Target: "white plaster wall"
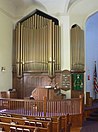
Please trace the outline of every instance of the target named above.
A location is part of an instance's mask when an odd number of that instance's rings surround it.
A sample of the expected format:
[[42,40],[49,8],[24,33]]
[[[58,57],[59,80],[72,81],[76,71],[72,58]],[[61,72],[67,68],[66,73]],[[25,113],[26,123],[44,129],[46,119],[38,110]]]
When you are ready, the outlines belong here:
[[[66,70],[64,69],[70,70],[70,35],[69,20],[69,16],[59,16],[58,18],[60,22],[61,30],[61,70]],[[69,91],[66,91],[66,96],[67,100],[69,98],[71,98],[71,90],[67,90]]]
[[[10,18],[5,15],[1,10],[0,13],[0,91],[3,90],[1,91],[8,90],[10,88],[12,88],[12,47],[13,31],[13,24]],[[5,71],[3,72],[1,72],[1,67],[5,67]]]
[[69,21],[69,16],[59,16],[59,18],[58,18],[60,22],[61,32],[61,69],[63,70],[68,69],[66,70],[70,70],[70,36]]

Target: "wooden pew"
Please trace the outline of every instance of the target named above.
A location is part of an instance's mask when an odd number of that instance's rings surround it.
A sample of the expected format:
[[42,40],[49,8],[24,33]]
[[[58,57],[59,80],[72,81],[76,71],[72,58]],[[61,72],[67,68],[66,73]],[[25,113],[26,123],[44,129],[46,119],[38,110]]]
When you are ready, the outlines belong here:
[[[52,121],[52,130],[55,130],[55,131],[56,132],[64,131],[65,132],[70,132],[71,124],[69,120],[69,114],[63,116],[59,116],[45,117],[40,117],[30,116],[26,116],[28,119],[32,118],[36,120],[43,120],[47,121],[48,120]],[[54,131],[53,131],[53,132],[54,132]]]
[[5,116],[11,116],[15,118],[21,118],[30,120],[34,120],[35,122],[35,120],[47,122],[48,121],[52,121],[52,125],[51,123],[52,128],[51,132],[55,132],[53,131],[57,132],[61,132],[59,131],[66,132],[70,132],[71,123],[70,125],[69,120],[69,115],[61,116],[47,117],[43,117],[29,116],[25,116],[18,114],[14,114],[8,115],[10,114],[5,114]]
[[44,131],[40,131],[40,128],[32,126],[20,125],[15,124],[15,126],[13,123],[13,125],[9,123],[4,122],[0,122],[0,127],[1,127],[3,131],[7,132],[11,132],[9,131],[13,128],[18,129],[20,128],[22,130],[30,130],[30,132],[42,132]]
[[[15,124],[13,125],[22,125],[26,126],[24,125],[29,126],[39,127],[40,129],[41,132],[41,128],[42,129],[44,130],[43,131],[44,132],[51,132],[51,122],[49,121],[39,121],[30,119],[28,120],[29,119],[17,118],[4,116],[0,116],[0,122],[1,120],[0,124],[1,122],[10,123],[11,125]],[[45,129],[43,129],[43,128],[45,128]]]
[[[12,117],[21,118],[25,118],[34,120],[39,121],[45,121],[45,122],[50,121],[53,123],[51,125],[52,129],[51,127],[51,132],[55,132],[53,131],[57,132],[60,132],[60,128],[61,130],[60,125],[61,120],[60,116],[56,117],[43,117],[29,116],[24,116],[16,114],[11,114]],[[64,125],[65,125],[65,124],[64,123]]]
[[[7,122],[7,123],[11,123],[12,122],[16,123],[16,124],[24,125],[24,124],[27,124],[32,126],[37,126],[39,123],[41,127],[47,128],[49,126],[51,128],[51,121],[34,120],[34,119],[24,119],[24,118],[16,118],[16,117],[6,117],[6,116],[0,116],[0,120],[1,122]],[[49,125],[50,125],[50,126]]]
[[17,129],[17,128],[21,128],[22,130],[25,129],[29,129],[30,131],[31,132],[52,132],[47,128],[40,127],[32,126],[25,125],[13,124],[4,122],[0,122],[0,127],[3,128],[3,131],[8,132],[10,132],[10,130],[13,126],[14,127]]
[[25,116],[29,119],[32,119],[30,118],[37,120],[43,120],[48,121],[46,120],[50,121],[48,120],[52,121],[52,131],[55,132],[53,131],[58,132],[62,131],[66,132],[70,132],[71,123],[69,121],[69,115],[67,114],[68,115],[60,116],[46,117],[41,117],[29,116]]

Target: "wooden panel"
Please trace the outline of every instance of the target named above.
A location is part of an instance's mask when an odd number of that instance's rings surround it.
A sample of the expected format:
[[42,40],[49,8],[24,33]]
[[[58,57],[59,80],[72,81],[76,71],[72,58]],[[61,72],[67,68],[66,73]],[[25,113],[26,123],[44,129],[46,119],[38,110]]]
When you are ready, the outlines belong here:
[[[50,85],[51,81],[49,77],[48,78],[48,73],[42,73],[36,72],[38,73],[24,73],[24,74],[23,78],[20,78],[20,79],[16,77],[16,73],[13,73],[13,88],[15,88],[18,94],[17,97],[20,98],[29,97],[34,89],[38,87],[44,87],[48,85]],[[61,77],[62,73],[61,75],[61,72],[58,72],[53,80],[53,84],[57,83],[59,86],[60,87],[62,86],[61,81],[62,78]]]
[[49,88],[45,88],[39,87],[41,88],[35,88],[33,92],[32,91],[32,96],[33,96],[35,100],[43,100],[44,96],[45,97],[49,100],[63,99],[62,95],[59,95],[59,96],[56,94],[54,89],[51,88],[47,89]]
[[74,115],[70,115],[69,120],[72,124],[72,127],[77,127],[75,126],[81,127],[82,125],[83,119],[83,115],[81,114],[78,114]]
[[90,92],[86,92],[86,105],[88,106],[92,106],[93,99],[94,98],[90,97]]
[[36,94],[35,91],[33,95],[34,99],[39,100],[43,100],[44,97],[47,97],[47,100],[49,98],[48,91],[47,89],[43,88],[36,88]]
[[83,94],[83,91],[72,90],[71,94],[71,98],[79,98],[79,95]]

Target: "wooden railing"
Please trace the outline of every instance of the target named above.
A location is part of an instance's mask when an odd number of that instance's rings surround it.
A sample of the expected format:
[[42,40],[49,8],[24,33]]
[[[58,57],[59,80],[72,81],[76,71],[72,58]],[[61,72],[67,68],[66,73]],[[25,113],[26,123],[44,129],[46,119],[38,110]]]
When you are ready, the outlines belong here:
[[68,113],[71,115],[76,114],[82,114],[83,110],[83,97],[80,96],[79,98],[68,99],[62,100],[47,100],[44,96],[44,99],[42,100],[30,100],[14,99],[4,98],[0,98],[0,109],[4,111],[12,113],[16,113],[26,115],[43,116],[49,116],[47,117],[55,116],[59,116],[64,115]]

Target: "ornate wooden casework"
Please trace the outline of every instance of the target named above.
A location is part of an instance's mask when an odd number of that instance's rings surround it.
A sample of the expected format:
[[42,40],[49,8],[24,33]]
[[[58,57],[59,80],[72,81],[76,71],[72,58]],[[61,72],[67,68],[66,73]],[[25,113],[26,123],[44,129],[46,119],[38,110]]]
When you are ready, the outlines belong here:
[[15,42],[13,48],[14,53],[13,54],[13,88],[15,88],[17,90],[19,99],[20,98],[24,98],[26,96],[30,96],[31,93],[34,88],[37,87],[41,86],[43,87],[52,83],[60,82],[61,74],[61,56],[60,49],[61,51],[60,44],[60,30],[59,21],[55,18],[43,12],[36,9],[36,10],[18,22],[17,23],[15,29]]

